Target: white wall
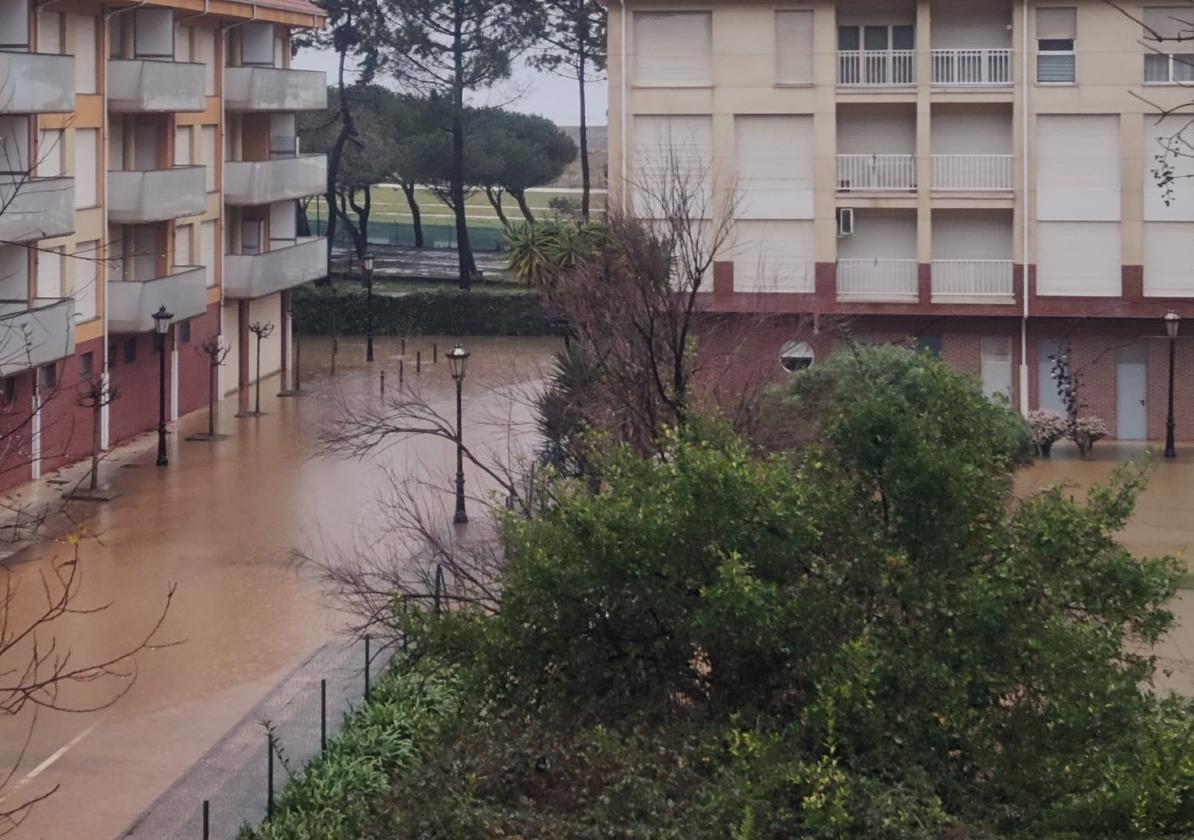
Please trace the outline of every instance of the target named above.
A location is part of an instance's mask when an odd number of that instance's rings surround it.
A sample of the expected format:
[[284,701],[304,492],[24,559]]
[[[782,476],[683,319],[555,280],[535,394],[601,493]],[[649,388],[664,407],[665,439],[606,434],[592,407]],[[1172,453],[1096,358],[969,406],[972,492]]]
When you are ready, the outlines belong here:
[[952,108],[948,106],[933,107],[931,125],[931,154],[1013,154],[1013,128],[1011,107],[989,106],[969,106],[965,108]]
[[[280,315],[281,311],[280,294],[249,301],[249,324],[256,321],[274,323],[274,332],[270,337],[262,341],[261,348],[262,355],[261,366],[261,374],[263,378],[275,373],[281,369],[281,332]],[[249,380],[255,382],[256,370],[256,336],[249,332]]]
[[1014,234],[1012,213],[1008,211],[992,210],[963,211],[957,210],[946,210],[933,213],[933,258],[944,260],[1012,260],[1014,256]]
[[812,221],[740,221],[735,225],[736,246],[734,254],[734,291],[757,292],[813,292],[815,288],[814,231]]
[[838,241],[838,255],[840,259],[917,259],[917,222],[915,211],[892,211],[861,209],[855,212],[855,235],[848,237],[841,237]]
[[1119,223],[1101,222],[1047,222],[1037,225],[1037,293],[1043,295],[1076,296],[1120,296],[1122,287],[1122,237]]
[[1012,15],[1011,4],[1005,0],[937,0],[932,7],[932,20],[931,43],[933,49],[960,48],[1007,48],[1012,46]]
[[839,111],[837,123],[837,154],[916,154],[916,129],[915,114],[909,109],[877,106],[865,111]]
[[738,195],[737,217],[741,219],[812,219],[814,215],[814,164],[813,117],[777,115],[757,116],[737,115],[735,119],[736,172]]

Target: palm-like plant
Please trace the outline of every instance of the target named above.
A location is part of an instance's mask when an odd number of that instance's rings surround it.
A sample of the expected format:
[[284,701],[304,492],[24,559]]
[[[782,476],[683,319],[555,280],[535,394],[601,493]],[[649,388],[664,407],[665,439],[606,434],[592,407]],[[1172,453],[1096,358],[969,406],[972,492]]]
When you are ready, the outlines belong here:
[[510,255],[510,269],[519,280],[529,286],[543,288],[554,288],[561,277],[567,277],[575,268],[579,261],[600,251],[609,242],[609,231],[604,225],[560,219],[513,225],[507,231],[507,245]]

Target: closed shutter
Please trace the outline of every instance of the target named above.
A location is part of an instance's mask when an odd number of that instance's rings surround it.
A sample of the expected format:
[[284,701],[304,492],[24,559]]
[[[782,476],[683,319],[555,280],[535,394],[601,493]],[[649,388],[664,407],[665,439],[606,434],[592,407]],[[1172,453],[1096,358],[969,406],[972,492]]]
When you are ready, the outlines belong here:
[[1012,387],[1012,341],[1010,337],[981,337],[981,376],[984,393],[989,397],[1000,395],[1010,398]]
[[1039,295],[1078,296],[1120,296],[1122,287],[1122,256],[1120,227],[1118,223],[1082,222],[1049,222],[1038,225],[1037,288]]
[[174,47],[174,58],[175,62],[184,63],[190,63],[192,59],[191,30],[189,27],[179,27],[175,34]]
[[295,114],[291,113],[270,114],[269,123],[270,149],[271,155],[295,155],[297,147],[297,131]]
[[76,92],[80,94],[93,94],[97,92],[97,67],[96,18],[84,15],[73,15],[74,31],[75,78]]
[[1108,221],[1121,219],[1120,126],[1119,116],[1067,115],[1043,115],[1038,118],[1037,128],[1038,136],[1037,159],[1038,220]]
[[168,8],[139,8],[134,11],[134,55],[138,58],[172,59],[174,55],[174,25],[173,10]]
[[274,67],[279,68],[285,67],[285,43],[283,38],[276,35],[274,39]]
[[124,141],[124,119],[116,115],[111,123],[109,129],[108,154],[108,170],[113,171],[121,171],[125,169]]
[[36,298],[61,298],[63,294],[63,287],[62,283],[64,251],[62,247],[38,250],[36,261],[37,266],[36,287]]
[[690,194],[691,211],[707,219],[711,214],[712,156],[712,119],[707,116],[651,116],[634,117],[633,178],[637,211],[644,219],[662,218],[667,206],[675,206],[669,201],[665,207],[660,198],[681,190]]
[[98,206],[98,129],[76,129],[74,133],[75,207],[80,209]]
[[1073,7],[1039,7],[1037,11],[1037,40],[1072,40],[1076,38],[1076,20],[1077,10]]
[[1194,221],[1194,159],[1187,144],[1191,117],[1177,115],[1164,118],[1153,115],[1144,115],[1143,164],[1144,204],[1143,213],[1145,221]]
[[201,126],[201,159],[205,169],[205,189],[209,192],[216,191],[217,156],[216,126]]
[[0,4],[0,49],[12,49],[24,51],[29,47],[28,7],[27,2],[8,0]]
[[775,15],[776,51],[776,82],[781,83],[809,83],[813,81],[813,56],[814,32],[812,11],[777,11]]
[[179,126],[175,128],[174,162],[174,166],[189,166],[192,162],[192,150],[191,146],[192,134],[192,130],[190,126]]
[[642,86],[707,86],[712,84],[712,20],[710,12],[639,12],[634,14],[634,84]]
[[1188,41],[1194,34],[1194,10],[1190,6],[1146,7],[1142,14],[1143,36],[1145,41],[1160,42],[1183,40]]
[[216,221],[204,221],[199,225],[200,231],[200,260],[206,268],[206,280],[208,288],[214,286],[216,282],[217,263],[216,242]]
[[734,291],[749,292],[810,293],[814,291],[814,231],[812,221],[741,221],[736,224],[737,245],[734,257]]
[[1145,296],[1158,297],[1194,297],[1194,222],[1146,222],[1144,226],[1143,292]]
[[241,60],[243,65],[272,66],[274,61],[273,40],[273,25],[268,23],[247,23],[241,29]]
[[25,173],[29,168],[30,157],[29,148],[29,116],[0,116],[0,172],[11,173]]
[[205,95],[212,96],[216,94],[216,80],[217,70],[215,60],[215,38],[212,29],[195,29],[194,56],[195,61],[203,63],[205,72]]
[[297,235],[296,226],[296,201],[292,200],[272,203],[269,208],[270,220],[269,230],[271,249],[293,243]]
[[813,118],[809,116],[737,116],[735,121],[736,169],[740,201],[737,216],[742,219],[812,219],[814,215],[814,158]]
[[62,37],[62,14],[55,12],[42,10],[37,12],[37,52],[47,54],[61,54],[63,50]]
[[60,177],[64,171],[64,150],[63,131],[59,129],[40,130],[36,166],[36,174],[40,177]]
[[175,228],[174,241],[174,266],[179,267],[190,266],[194,265],[192,251],[192,237],[193,225],[187,224],[177,224]]
[[98,316],[97,303],[98,276],[100,255],[99,251],[100,241],[87,241],[76,244],[76,258],[72,260],[74,271],[74,282],[73,295],[75,302],[75,317],[77,322],[91,321]]

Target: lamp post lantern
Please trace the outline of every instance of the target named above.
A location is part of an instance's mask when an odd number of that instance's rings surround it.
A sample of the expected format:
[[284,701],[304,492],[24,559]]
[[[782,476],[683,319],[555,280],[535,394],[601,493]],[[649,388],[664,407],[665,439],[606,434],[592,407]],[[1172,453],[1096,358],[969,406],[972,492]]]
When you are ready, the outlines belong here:
[[458,344],[446,354],[450,365],[452,376],[456,384],[456,402],[457,412],[456,435],[457,458],[455,523],[464,524],[468,522],[465,504],[463,462],[462,413],[462,384],[466,374],[467,362],[471,354]]
[[157,466],[168,466],[168,460],[166,446],[166,373],[165,359],[166,339],[174,314],[168,311],[165,305],[161,305],[157,311],[152,315],[159,357],[159,410]]
[[1168,409],[1166,427],[1166,442],[1164,457],[1169,458],[1176,458],[1175,439],[1174,396],[1175,384],[1175,355],[1176,341],[1180,328],[1181,316],[1176,312],[1170,309],[1163,318],[1169,342],[1168,391]]
[[373,331],[373,283],[374,257],[370,253],[363,257],[362,261],[366,279],[367,301],[367,325],[366,348],[366,362],[374,362]]

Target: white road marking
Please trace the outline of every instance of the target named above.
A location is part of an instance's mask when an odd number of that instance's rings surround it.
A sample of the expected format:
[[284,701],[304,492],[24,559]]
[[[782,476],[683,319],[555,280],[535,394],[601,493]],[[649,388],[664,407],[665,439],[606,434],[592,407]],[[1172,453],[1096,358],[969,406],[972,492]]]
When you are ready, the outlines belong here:
[[8,790],[4,796],[0,796],[0,802],[19,790],[49,768],[91,733],[102,721],[101,719],[96,721],[77,734],[35,767]]

